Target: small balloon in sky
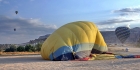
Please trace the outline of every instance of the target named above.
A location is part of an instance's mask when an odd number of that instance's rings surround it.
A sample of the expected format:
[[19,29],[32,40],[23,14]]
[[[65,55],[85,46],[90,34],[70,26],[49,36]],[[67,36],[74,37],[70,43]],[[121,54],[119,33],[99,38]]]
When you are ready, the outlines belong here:
[[18,11],[15,11],[16,14],[18,14]]
[[14,28],[14,31],[16,31],[16,28]]

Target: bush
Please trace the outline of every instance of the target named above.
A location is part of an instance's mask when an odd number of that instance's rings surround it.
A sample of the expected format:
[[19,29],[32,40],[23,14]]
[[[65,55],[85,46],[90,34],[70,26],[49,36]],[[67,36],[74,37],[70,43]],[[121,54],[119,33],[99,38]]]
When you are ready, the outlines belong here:
[[37,52],[41,51],[42,43],[38,43],[35,47],[36,47],[36,51],[39,51]]
[[19,46],[17,49],[17,51],[21,52],[25,51],[25,48],[23,46]]
[[34,52],[36,51],[34,46],[32,46],[31,51]]
[[137,42],[137,46],[140,47],[140,37]]
[[0,51],[1,53],[3,49],[0,47]]
[[26,45],[25,47],[25,51],[32,52],[32,51],[35,52],[35,47],[34,47],[30,45]]
[[17,51],[17,49],[15,45],[11,45],[10,47],[10,51],[13,52]]
[[6,52],[13,52],[17,51],[17,49],[15,45],[11,45],[9,49],[8,47],[5,51]]
[[7,50],[6,48],[4,52],[10,52],[10,48],[7,48]]

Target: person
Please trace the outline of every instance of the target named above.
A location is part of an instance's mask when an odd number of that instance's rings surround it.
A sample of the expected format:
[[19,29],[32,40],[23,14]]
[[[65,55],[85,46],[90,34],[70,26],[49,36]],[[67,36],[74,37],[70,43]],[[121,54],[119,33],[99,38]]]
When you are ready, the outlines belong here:
[[129,50],[129,48],[126,48],[125,51],[128,52]]

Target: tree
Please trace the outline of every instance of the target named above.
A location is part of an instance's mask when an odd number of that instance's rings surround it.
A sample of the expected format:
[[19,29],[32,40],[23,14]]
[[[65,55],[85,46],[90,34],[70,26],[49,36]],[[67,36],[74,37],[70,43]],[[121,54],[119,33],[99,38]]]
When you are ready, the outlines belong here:
[[25,48],[23,46],[19,46],[17,49],[17,51],[21,52],[25,51]]
[[36,49],[33,45],[31,48],[31,51],[28,52],[35,52],[36,50]]
[[4,52],[10,52],[10,48],[7,48],[7,50],[6,48]]
[[2,47],[0,45],[0,52],[2,52]]
[[9,49],[8,47],[5,51],[6,52],[13,52],[17,51],[17,49],[15,45],[11,45]]
[[35,47],[36,47],[36,51],[38,51],[38,53],[41,49],[42,45],[42,43],[38,43]]
[[11,45],[10,47],[10,51],[13,52],[17,51],[17,49],[15,45]]
[[32,52],[32,51],[35,52],[35,47],[34,47],[30,45],[26,45],[25,47],[25,51]]
[[140,47],[140,37],[137,42],[137,46]]

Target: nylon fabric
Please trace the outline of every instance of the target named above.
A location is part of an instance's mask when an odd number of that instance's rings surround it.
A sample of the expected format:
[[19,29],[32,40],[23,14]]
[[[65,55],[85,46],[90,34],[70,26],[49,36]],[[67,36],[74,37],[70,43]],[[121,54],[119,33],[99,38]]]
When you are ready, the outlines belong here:
[[[73,59],[71,57],[76,55],[77,56],[81,58],[85,57],[85,56],[89,56],[91,54],[89,53],[81,53],[78,55],[79,52],[89,51],[91,52],[93,48],[99,51],[103,52],[108,51],[107,46],[100,32],[94,23],[86,21],[75,21],[77,22],[73,22],[66,24],[59,28],[55,31],[46,39],[41,48],[41,55],[43,59],[49,60],[53,60],[57,58],[57,60],[61,60],[62,58],[62,56],[68,59],[69,60]],[[81,57],[81,55],[85,55],[83,56]],[[64,54],[65,52],[65,56]],[[76,54],[73,54],[74,53]]]

